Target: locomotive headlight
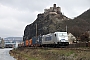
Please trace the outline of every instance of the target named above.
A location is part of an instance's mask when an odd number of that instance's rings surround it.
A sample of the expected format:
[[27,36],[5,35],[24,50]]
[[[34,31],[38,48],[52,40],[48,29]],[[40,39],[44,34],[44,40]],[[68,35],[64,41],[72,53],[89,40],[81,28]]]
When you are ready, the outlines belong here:
[[61,43],[61,40],[60,41]]

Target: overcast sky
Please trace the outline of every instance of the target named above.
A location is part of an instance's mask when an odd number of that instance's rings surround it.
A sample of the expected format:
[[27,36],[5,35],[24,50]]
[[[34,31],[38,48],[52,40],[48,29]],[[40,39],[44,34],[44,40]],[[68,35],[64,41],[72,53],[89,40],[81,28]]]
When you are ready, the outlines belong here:
[[45,12],[44,11],[44,9],[48,8],[53,6],[53,4],[57,4],[57,6],[61,7],[62,14],[63,12],[64,14],[65,15],[70,18],[73,18],[79,15],[90,8],[90,0],[0,0],[0,37],[19,37],[23,36],[24,32],[25,26],[32,23],[37,17],[37,14]]

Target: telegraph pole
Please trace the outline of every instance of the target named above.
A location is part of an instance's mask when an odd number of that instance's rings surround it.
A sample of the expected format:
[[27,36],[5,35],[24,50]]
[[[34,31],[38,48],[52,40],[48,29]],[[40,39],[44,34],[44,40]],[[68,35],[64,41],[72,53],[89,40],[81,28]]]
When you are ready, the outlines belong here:
[[67,31],[67,24],[66,26],[66,33]]
[[[36,39],[37,39],[37,22],[36,24]],[[35,46],[37,49],[37,40],[36,40],[36,44]]]
[[36,38],[37,36],[37,22],[36,24]]

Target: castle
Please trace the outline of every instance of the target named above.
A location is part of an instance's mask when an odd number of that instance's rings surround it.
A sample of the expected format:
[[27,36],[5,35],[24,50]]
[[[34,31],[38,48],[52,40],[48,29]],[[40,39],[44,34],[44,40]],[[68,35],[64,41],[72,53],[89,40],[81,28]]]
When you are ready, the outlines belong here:
[[57,7],[56,4],[53,4],[53,7],[51,7],[48,9],[44,9],[44,13],[38,14],[37,17],[40,18],[40,17],[43,18],[48,16],[49,15],[50,19],[52,15],[54,17],[52,18],[57,18],[61,20],[69,20],[69,18],[62,14],[61,9],[61,7]]
[[53,4],[53,7],[50,7],[50,9],[44,9],[44,13],[45,13],[48,14],[46,13],[51,14],[60,14],[61,12],[61,8],[60,7],[56,7],[56,4]]

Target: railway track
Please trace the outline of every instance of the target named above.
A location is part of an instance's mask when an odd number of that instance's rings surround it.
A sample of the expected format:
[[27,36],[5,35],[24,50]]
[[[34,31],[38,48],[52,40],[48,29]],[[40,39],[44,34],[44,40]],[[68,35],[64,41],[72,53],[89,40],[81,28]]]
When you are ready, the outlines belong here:
[[20,48],[32,49],[39,49],[52,50],[72,50],[81,51],[85,51],[90,52],[90,47],[82,47],[76,48],[64,47],[52,48],[54,47],[22,47]]

